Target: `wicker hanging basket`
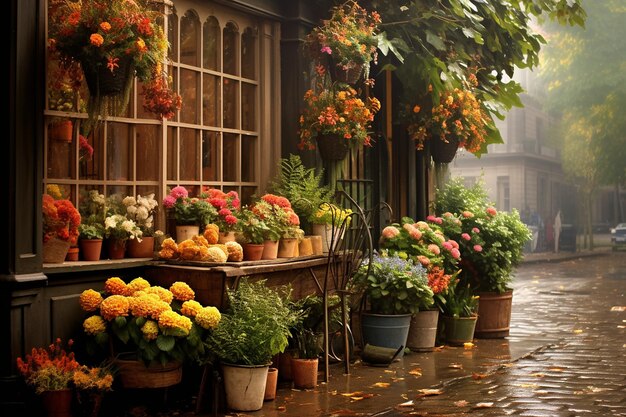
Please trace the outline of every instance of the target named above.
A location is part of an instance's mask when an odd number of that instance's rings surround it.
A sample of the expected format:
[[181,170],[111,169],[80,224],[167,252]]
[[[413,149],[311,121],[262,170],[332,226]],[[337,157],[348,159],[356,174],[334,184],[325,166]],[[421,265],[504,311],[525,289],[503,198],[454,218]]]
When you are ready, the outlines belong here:
[[131,58],[128,55],[119,59],[118,63],[119,67],[113,72],[108,69],[106,59],[98,65],[93,65],[90,63],[82,63],[81,65],[89,91],[92,96],[108,96],[117,95],[122,93],[132,72]]
[[342,160],[347,156],[349,149],[349,141],[337,134],[328,134],[326,135],[318,135],[316,139],[317,141],[317,146],[322,159],[330,161],[338,161]]
[[459,142],[457,138],[449,137],[447,142],[444,141],[437,137],[433,137],[430,141],[431,145],[431,154],[432,158],[435,163],[451,163],[455,156],[459,146]]

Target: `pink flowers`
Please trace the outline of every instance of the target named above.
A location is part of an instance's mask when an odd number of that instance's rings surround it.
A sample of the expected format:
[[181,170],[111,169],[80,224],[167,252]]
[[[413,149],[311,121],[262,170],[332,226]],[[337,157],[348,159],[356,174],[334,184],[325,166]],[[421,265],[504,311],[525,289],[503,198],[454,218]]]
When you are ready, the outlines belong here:
[[486,213],[492,216],[496,216],[497,214],[497,210],[493,207],[489,207],[486,209]]
[[482,248],[483,249],[481,245],[480,245],[477,244],[473,246],[474,251],[478,252],[482,252]]
[[471,240],[471,238],[469,234],[467,233],[462,233],[461,237],[465,240],[467,241]]
[[480,229],[476,228],[478,227],[473,227],[472,230],[472,232],[478,234],[476,233],[480,233]]
[[396,227],[392,226],[388,226],[383,229],[382,234],[383,238],[387,239],[391,239],[394,238],[400,234],[400,232]]
[[320,51],[321,53],[325,53],[329,55],[332,55],[332,51],[330,47],[328,46],[323,46]]
[[440,247],[435,244],[429,244],[428,246],[428,250],[434,254],[437,255],[441,254],[440,253]]
[[466,210],[462,212],[462,216],[465,218],[471,218],[473,217],[473,213],[470,213],[472,212]]

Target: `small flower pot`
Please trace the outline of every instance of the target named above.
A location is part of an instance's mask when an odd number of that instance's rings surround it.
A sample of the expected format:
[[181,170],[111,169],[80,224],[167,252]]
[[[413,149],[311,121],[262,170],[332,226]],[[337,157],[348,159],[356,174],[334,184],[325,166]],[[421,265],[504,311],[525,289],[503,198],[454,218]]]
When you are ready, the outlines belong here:
[[65,260],[66,261],[78,261],[79,259],[79,247],[70,247],[68,250]]
[[257,261],[262,259],[264,248],[264,244],[257,244],[246,243],[242,244],[243,256],[245,261]]

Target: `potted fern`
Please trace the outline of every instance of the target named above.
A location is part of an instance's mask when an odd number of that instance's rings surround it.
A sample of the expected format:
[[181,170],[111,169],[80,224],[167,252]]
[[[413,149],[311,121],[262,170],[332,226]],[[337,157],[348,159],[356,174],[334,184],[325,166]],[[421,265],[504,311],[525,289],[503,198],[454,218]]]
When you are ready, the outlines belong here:
[[206,339],[207,349],[214,353],[221,366],[223,374],[228,409],[240,411],[253,411],[262,409],[268,370],[273,357],[287,347],[291,331],[298,319],[297,313],[292,310],[285,300],[289,298],[290,288],[271,289],[265,285],[265,280],[250,282],[244,278],[235,290],[227,290],[229,307],[222,315],[219,324]]

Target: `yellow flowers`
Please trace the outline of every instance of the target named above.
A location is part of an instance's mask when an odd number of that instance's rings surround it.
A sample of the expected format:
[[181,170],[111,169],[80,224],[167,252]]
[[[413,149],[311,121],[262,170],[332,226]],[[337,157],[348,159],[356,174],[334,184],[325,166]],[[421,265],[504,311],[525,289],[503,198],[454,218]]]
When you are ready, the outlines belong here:
[[113,338],[112,345],[123,351],[134,350],[140,359],[151,361],[155,360],[162,361],[186,356],[190,359],[198,359],[204,352],[204,347],[202,342],[203,332],[214,329],[221,320],[221,314],[217,308],[210,306],[206,307],[194,300],[195,292],[187,283],[178,281],[173,283],[168,289],[158,286],[153,286],[146,280],[140,277],[127,284],[119,277],[111,277],[105,282],[103,294],[89,288],[82,293],[79,300],[81,308],[91,314],[83,321],[83,329],[87,335],[94,337],[95,342],[108,351],[109,341]]

